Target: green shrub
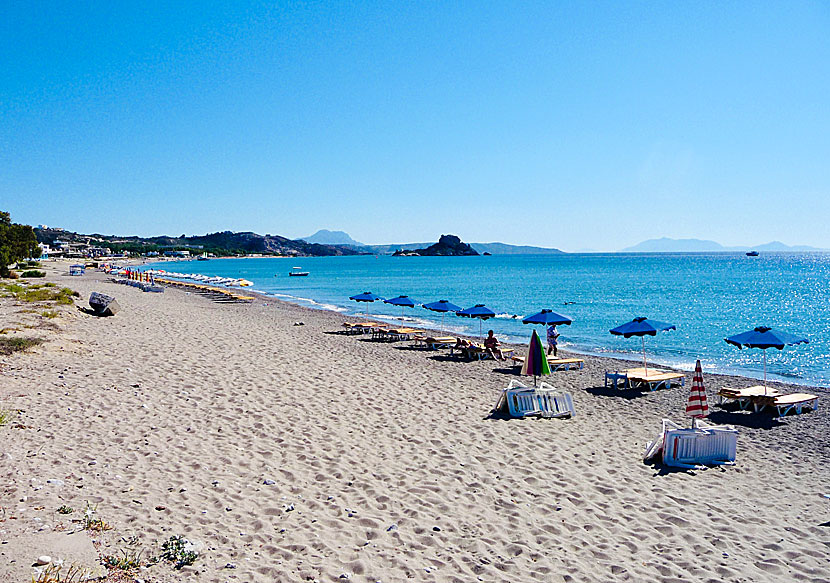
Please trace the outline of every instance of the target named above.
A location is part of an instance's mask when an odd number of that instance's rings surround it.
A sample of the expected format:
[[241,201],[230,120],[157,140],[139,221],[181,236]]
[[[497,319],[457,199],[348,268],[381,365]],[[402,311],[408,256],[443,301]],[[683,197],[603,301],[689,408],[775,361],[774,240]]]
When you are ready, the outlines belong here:
[[46,276],[45,272],[37,270],[28,270],[21,273],[20,276],[23,278],[42,278]]
[[45,340],[38,338],[13,337],[11,338],[0,338],[0,355],[9,355],[15,352],[24,351],[35,346],[42,344]]
[[191,565],[196,561],[198,554],[193,548],[193,544],[181,535],[170,536],[170,539],[162,544],[162,552],[161,557],[169,561],[174,562],[175,569],[180,569],[184,566]]

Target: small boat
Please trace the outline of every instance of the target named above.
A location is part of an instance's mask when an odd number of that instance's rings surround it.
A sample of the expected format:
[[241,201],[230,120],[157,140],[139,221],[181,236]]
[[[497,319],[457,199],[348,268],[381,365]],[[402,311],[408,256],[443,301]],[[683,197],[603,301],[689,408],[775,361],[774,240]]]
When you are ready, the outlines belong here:
[[297,277],[298,276],[308,276],[310,272],[303,272],[301,267],[293,267],[291,271],[290,271],[288,275]]
[[746,252],[746,256],[751,257],[755,257],[759,256],[759,252],[754,250],[752,251]]
[[209,258],[206,252],[201,255],[200,254],[197,258],[198,261],[208,261],[209,259]]

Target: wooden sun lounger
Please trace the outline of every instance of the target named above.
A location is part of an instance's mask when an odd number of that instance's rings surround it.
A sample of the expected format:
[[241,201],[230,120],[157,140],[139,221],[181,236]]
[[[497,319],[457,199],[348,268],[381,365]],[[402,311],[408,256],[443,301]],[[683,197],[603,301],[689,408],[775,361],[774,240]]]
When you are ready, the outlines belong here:
[[782,395],[777,389],[760,385],[750,387],[738,388],[723,387],[718,390],[719,404],[726,402],[736,402],[741,409],[746,409],[751,403],[757,411],[758,408],[755,399],[761,397],[776,397]]
[[776,407],[780,418],[784,416],[791,411],[801,414],[804,407],[814,410],[818,409],[818,396],[810,394],[800,393],[794,393],[778,396],[763,396],[753,397],[757,405],[756,410],[762,410],[765,406]]
[[457,337],[426,337],[421,340],[426,347],[432,350],[436,350],[439,348],[450,348],[457,343]]
[[[548,357],[548,363],[551,368],[551,371],[568,370],[572,368],[577,369],[582,369],[584,364],[584,360],[576,358],[566,358]],[[521,356],[512,356],[511,359],[515,366],[523,366],[526,357]]]
[[634,388],[646,386],[653,391],[661,387],[666,388],[670,388],[672,384],[685,385],[685,374],[677,372],[670,372],[659,369],[648,369],[647,374],[644,368],[636,368],[619,371],[606,371],[605,376],[605,385],[606,387],[611,383],[614,389],[630,388]]

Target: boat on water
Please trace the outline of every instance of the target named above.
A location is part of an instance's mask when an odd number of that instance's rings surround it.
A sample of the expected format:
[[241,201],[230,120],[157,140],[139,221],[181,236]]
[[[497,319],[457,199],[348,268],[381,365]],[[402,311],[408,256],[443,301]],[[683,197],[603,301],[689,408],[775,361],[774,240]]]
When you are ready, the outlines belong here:
[[209,258],[206,252],[201,255],[200,254],[197,258],[198,261],[208,261],[209,259]]
[[759,256],[759,252],[754,250],[752,251],[746,252],[746,256],[751,257],[755,257]]
[[310,272],[304,272],[301,267],[293,267],[291,271],[290,271],[288,275],[297,277],[300,276],[308,276]]

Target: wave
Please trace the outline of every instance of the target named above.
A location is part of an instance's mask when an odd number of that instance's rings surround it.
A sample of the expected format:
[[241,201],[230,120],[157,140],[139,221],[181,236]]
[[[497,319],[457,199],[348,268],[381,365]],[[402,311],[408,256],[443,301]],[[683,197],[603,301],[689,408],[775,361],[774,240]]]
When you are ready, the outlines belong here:
[[306,304],[312,308],[342,313],[348,311],[346,308],[332,304],[321,302],[308,298],[273,292],[261,292],[267,295],[274,297],[282,298],[291,303],[295,303]]

